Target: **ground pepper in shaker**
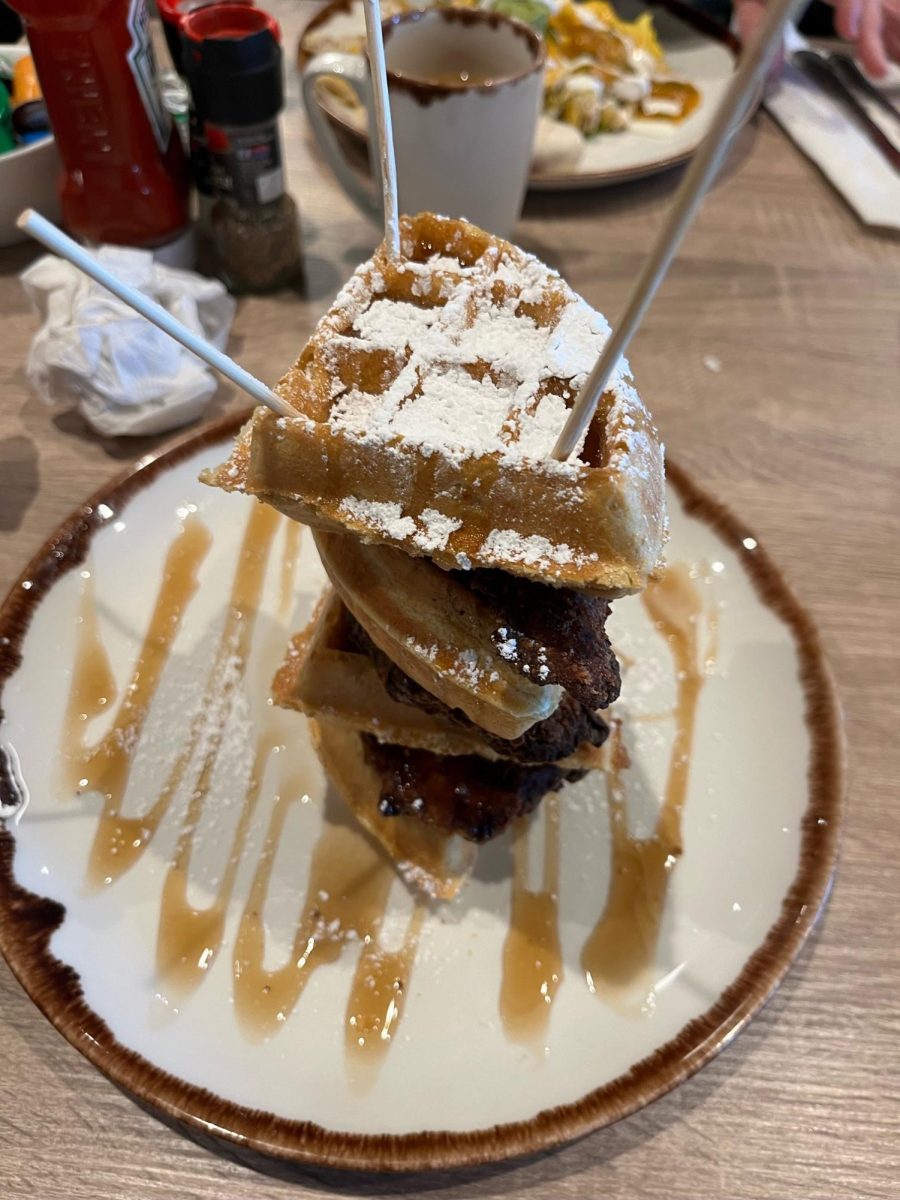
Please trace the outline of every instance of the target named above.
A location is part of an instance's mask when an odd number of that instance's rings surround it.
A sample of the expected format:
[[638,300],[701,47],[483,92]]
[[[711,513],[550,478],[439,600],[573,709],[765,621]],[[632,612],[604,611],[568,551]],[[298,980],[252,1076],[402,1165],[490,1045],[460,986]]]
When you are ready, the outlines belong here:
[[297,208],[285,189],[277,118],[283,106],[282,56],[279,25],[270,15],[257,8],[232,3],[210,5],[186,16],[182,23],[186,74],[204,121],[214,201],[211,217],[212,236],[218,273],[230,290],[237,292],[262,292],[297,284],[302,273]]

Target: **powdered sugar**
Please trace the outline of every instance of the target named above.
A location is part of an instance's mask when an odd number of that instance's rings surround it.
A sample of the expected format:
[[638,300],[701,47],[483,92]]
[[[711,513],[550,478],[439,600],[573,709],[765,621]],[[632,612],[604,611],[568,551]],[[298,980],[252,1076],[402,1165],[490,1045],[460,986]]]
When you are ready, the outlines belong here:
[[374,300],[368,308],[355,319],[354,332],[370,346],[401,351],[404,347],[421,339],[431,327],[440,313],[439,309],[426,308],[406,302],[386,299]]
[[[452,678],[471,688],[475,688],[486,683],[496,683],[500,677],[493,664],[491,656],[482,653],[475,649],[463,649],[452,657],[441,656],[440,669],[442,675]],[[436,664],[441,651],[437,644],[427,647],[420,644],[410,635],[405,638],[406,647],[415,654],[417,658]]]
[[506,628],[502,628],[497,631],[503,640],[495,643],[497,650],[501,657],[508,661],[513,662],[518,658],[518,644],[516,638],[508,636],[508,632]]
[[[592,430],[590,455],[558,463],[550,455],[581,384],[609,336],[606,322],[537,259],[464,225],[427,215],[403,219],[403,259],[391,260],[382,248],[359,268],[322,320],[297,362],[277,387],[298,415],[288,419],[256,414],[230,477],[220,468],[215,482],[231,491],[246,477],[252,494],[290,497],[283,510],[343,525],[366,540],[394,543],[409,553],[430,555],[444,569],[500,568],[561,584],[567,581],[633,591],[659,556],[663,524],[661,446],[623,362],[611,382]],[[536,682],[540,665],[530,659]]]
[[407,647],[413,651],[417,657],[434,662],[437,658],[439,648],[436,643],[429,648],[417,643],[415,639],[412,635],[408,635],[405,640]]
[[484,541],[479,552],[481,559],[503,563],[520,563],[549,570],[555,565],[563,566],[569,564],[582,565],[587,562],[596,560],[596,555],[577,554],[567,543],[554,543],[544,537],[536,535],[525,536],[512,529],[492,530]]
[[[519,650],[517,638],[509,634],[508,628],[502,627],[497,632],[499,639],[495,643],[496,648],[501,657],[510,662],[519,662]],[[538,652],[538,668],[536,674],[542,683],[548,679],[550,671],[547,662],[547,653],[545,647],[539,647]],[[531,674],[531,666],[525,663],[522,668],[525,674]]]
[[449,669],[449,673],[458,679],[474,687],[490,675],[492,669],[489,658],[482,656],[475,649],[466,649],[459,653]]
[[439,294],[442,299],[448,299],[452,293],[455,277],[466,272],[467,268],[461,268],[457,259],[436,255],[431,258],[427,264],[407,263],[406,266],[415,276],[411,285],[412,294],[419,297],[428,296],[432,291],[432,286],[435,276],[440,277],[442,273],[448,273],[446,278],[441,279]]
[[[399,437],[428,454],[437,453],[458,463],[470,456],[497,454],[506,462],[538,464],[548,473],[578,476],[578,459],[560,465],[549,456],[569,413],[564,396],[555,394],[563,384],[570,398],[578,391],[610,334],[606,321],[533,256],[492,246],[470,267],[446,255],[433,255],[427,263],[406,262],[404,274],[412,272],[411,294],[422,299],[438,291],[445,303],[436,307],[383,297],[371,278],[364,288],[365,266],[353,278],[333,311],[344,318],[340,329],[336,320],[328,356],[351,352],[361,341],[367,349],[394,353],[405,365],[384,389],[376,394],[342,386],[335,371],[335,402],[328,417],[330,427],[367,443],[386,443]],[[629,369],[623,361],[609,386],[614,395],[633,402],[634,394],[627,384]]]
[[415,535],[414,540],[419,548],[428,553],[446,548],[451,534],[461,527],[462,522],[435,509],[428,508],[422,511],[419,516],[419,521],[425,527]]
[[478,383],[462,367],[448,366],[445,370],[428,376],[422,381],[420,394],[406,402],[391,422],[392,428],[409,442],[423,446],[433,446],[436,442],[460,456],[482,453],[486,447],[502,452],[499,434],[509,412],[509,392],[495,386],[487,377]]
[[538,660],[539,664],[537,673],[539,679],[542,683],[547,680],[549,673],[549,667],[547,664],[547,653],[546,648],[542,646],[538,651]]
[[388,537],[400,540],[415,536],[416,526],[412,517],[403,516],[400,504],[393,502],[380,502],[363,500],[349,495],[341,501],[340,508],[346,514],[368,527],[377,529]]

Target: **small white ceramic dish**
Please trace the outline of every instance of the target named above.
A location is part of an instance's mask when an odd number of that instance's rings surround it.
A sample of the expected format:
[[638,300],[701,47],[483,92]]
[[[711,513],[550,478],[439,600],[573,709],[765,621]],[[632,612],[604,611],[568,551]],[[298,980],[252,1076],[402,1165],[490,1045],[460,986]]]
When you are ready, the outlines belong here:
[[[51,220],[58,221],[59,209],[57,186],[60,162],[55,141],[52,136],[29,145],[12,150],[0,156],[0,247],[28,240],[15,224],[17,216],[26,208],[33,207]],[[28,46],[24,43],[15,45],[0,45],[0,61],[12,65],[30,53]]]
[[[107,1075],[193,1135],[213,1135],[241,1154],[256,1151],[302,1163],[399,1170],[488,1161],[552,1146],[620,1118],[677,1085],[731,1041],[782,978],[824,905],[836,858],[843,783],[842,735],[834,695],[814,628],[751,533],[670,467],[671,569],[696,604],[690,660],[678,663],[652,609],[636,598],[616,602],[610,633],[626,672],[616,714],[629,759],[566,788],[529,823],[481,848],[474,877],[456,902],[420,907],[328,788],[310,747],[305,718],[269,706],[269,683],[291,633],[305,622],[323,578],[309,535],[254,502],[201,487],[196,473],[221,459],[234,423],[203,432],[100,492],[55,535],[18,580],[0,614],[0,805],[0,947],[27,991],[66,1037]],[[338,897],[353,889],[365,896],[365,919],[350,929],[333,916]],[[670,806],[673,778],[685,787],[682,818]],[[685,724],[683,701],[694,688],[696,725]]]

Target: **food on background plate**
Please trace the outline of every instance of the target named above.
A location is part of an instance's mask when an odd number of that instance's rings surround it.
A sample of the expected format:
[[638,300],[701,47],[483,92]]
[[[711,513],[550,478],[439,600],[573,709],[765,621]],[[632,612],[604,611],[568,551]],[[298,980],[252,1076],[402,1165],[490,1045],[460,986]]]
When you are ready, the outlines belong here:
[[[545,84],[544,109],[547,114],[579,129],[586,136],[628,129],[636,119],[680,121],[696,109],[701,97],[695,86],[671,76],[649,12],[642,13],[633,21],[623,21],[605,0],[586,0],[582,4],[567,0],[551,10],[544,33],[548,56]],[[501,0],[507,12],[518,0]]]
[[[693,84],[674,75],[667,64],[650,12],[643,12],[633,21],[622,20],[606,0],[547,2],[543,0],[449,0],[454,7],[481,7],[526,21],[544,37],[547,53],[543,110],[546,117],[570,127],[585,137],[628,130],[637,121],[678,122],[690,115],[701,102],[700,92]],[[309,55],[330,51],[365,53],[365,30],[362,0],[352,0],[350,5],[321,24],[314,24],[302,38],[301,51]],[[563,151],[553,143],[551,131],[544,125],[539,128],[535,154],[548,169]],[[357,94],[338,79],[326,84],[347,109],[359,108]],[[381,11],[387,17],[429,5],[411,0],[386,0]],[[572,158],[572,147],[566,147],[568,160]]]
[[472,846],[497,835],[563,785],[599,765],[609,727],[601,714],[619,695],[619,668],[605,632],[610,600],[640,591],[659,564],[666,528],[662,447],[624,363],[613,377],[574,456],[562,463],[550,456],[569,411],[610,330],[605,321],[539,260],[467,223],[423,214],[401,221],[402,255],[393,261],[383,247],[352,276],[277,390],[298,412],[291,420],[259,408],[241,432],[229,461],[203,474],[206,483],[251,495],[311,527],[332,588],[291,648],[274,684],[276,702],[309,715],[326,772],[360,820],[383,843],[406,879],[436,897],[456,894],[473,862]]

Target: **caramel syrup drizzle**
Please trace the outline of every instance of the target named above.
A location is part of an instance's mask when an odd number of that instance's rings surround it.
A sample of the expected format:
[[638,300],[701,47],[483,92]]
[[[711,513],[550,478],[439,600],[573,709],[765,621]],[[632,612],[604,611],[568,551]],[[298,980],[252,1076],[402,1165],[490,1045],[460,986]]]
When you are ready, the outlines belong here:
[[[139,861],[194,766],[196,773],[174,853],[163,883],[157,941],[157,968],[160,978],[179,995],[195,990],[221,950],[229,903],[270,762],[282,748],[265,717],[260,723],[251,772],[223,875],[212,902],[199,909],[187,899],[194,835],[206,805],[230,710],[244,683],[270,555],[282,518],[258,505],[248,520],[224,623],[200,705],[157,798],[141,816],[124,816],[123,809],[134,759],[152,702],[212,541],[200,519],[190,516],[169,550],[150,623],[110,728],[96,744],[89,744],[86,730],[119,699],[109,659],[101,638],[92,577],[85,571],[73,675],[63,725],[66,790],[100,792],[104,800],[89,858],[87,880],[95,888],[113,883]],[[427,906],[417,901],[398,950],[385,950],[380,938],[395,874],[390,864],[355,827],[325,823],[314,847],[305,895],[288,960],[277,968],[266,965],[265,911],[274,863],[289,813],[304,795],[304,779],[288,768],[279,772],[269,826],[237,932],[233,958],[234,1006],[245,1035],[262,1040],[275,1034],[297,1004],[315,969],[338,960],[349,943],[360,945],[345,1015],[345,1049],[363,1087],[370,1083],[400,1024]],[[663,805],[652,837],[640,840],[629,835],[622,770],[628,763],[619,728],[615,726],[607,778],[613,854],[610,888],[603,913],[584,945],[580,961],[590,988],[613,1001],[652,965],[666,898],[669,872],[682,850],[681,816],[686,794],[697,704],[704,677],[698,659],[698,624],[703,606],[686,568],[675,566],[650,585],[642,601],[669,645],[676,673],[675,732]],[[544,803],[544,848],[540,889],[528,886],[528,822],[519,822],[513,831],[511,915],[503,950],[500,1013],[509,1038],[534,1045],[545,1034],[553,1001],[564,976],[559,931],[560,799],[552,795]],[[285,619],[291,609],[301,530],[287,523],[280,571],[279,614]],[[281,643],[265,647],[277,657]]]
[[510,922],[503,948],[500,1012],[506,1033],[512,1040],[534,1044],[538,1042],[547,1029],[552,1004],[563,978],[563,970],[559,928],[560,826],[559,796],[551,795],[544,800],[544,850],[541,888],[535,891],[528,887],[528,862],[529,818],[517,822],[512,834],[513,871]]
[[360,1084],[374,1080],[373,1068],[377,1068],[388,1049],[402,1018],[406,996],[414,966],[421,932],[427,913],[427,905],[418,897],[401,944],[396,951],[386,951],[374,935],[365,940],[357,966],[346,1010],[345,1029],[347,1054],[363,1062],[370,1069],[367,1076],[357,1077]]
[[117,697],[109,659],[99,637],[93,586],[88,580],[81,593],[80,632],[71,687],[63,726],[65,742],[63,758],[71,791],[97,790],[103,798],[103,805],[89,859],[88,882],[94,889],[112,882],[137,862],[156,832],[171,800],[164,790],[151,808],[140,817],[124,817],[122,809],[134,758],[155,693],[186,610],[198,587],[198,573],[211,545],[211,537],[201,522],[190,517],[168,551],[155,606],[129,681],[108,731],[94,746],[87,743],[87,725]]
[[[157,975],[179,997],[192,992],[205,977],[222,947],[229,903],[270,762],[282,749],[264,714],[256,740],[254,760],[222,878],[212,902],[199,909],[187,899],[195,832],[208,799],[229,713],[244,683],[270,555],[279,526],[285,528],[279,585],[278,613],[286,619],[294,600],[293,582],[300,550],[300,529],[263,506],[255,506],[247,525],[223,625],[200,705],[158,795],[143,816],[125,818],[123,811],[133,763],[153,698],[185,613],[196,592],[199,573],[212,539],[197,517],[190,517],[169,551],[151,622],[111,728],[96,745],[88,745],[86,729],[118,699],[115,682],[100,632],[93,578],[86,572],[80,600],[79,629],[72,680],[63,723],[64,791],[102,790],[104,802],[89,857],[88,880],[93,887],[112,884],[139,861],[192,769],[193,784],[175,851],[163,883],[157,937]],[[426,909],[422,902],[415,906],[399,949],[387,951],[378,939],[395,874],[390,864],[355,829],[326,824],[315,845],[306,898],[287,965],[275,970],[266,968],[264,913],[274,860],[290,807],[305,794],[305,777],[288,769],[278,773],[269,830],[239,926],[233,958],[235,1008],[247,1036],[262,1038],[277,1032],[298,1001],[314,968],[338,958],[347,942],[359,943],[359,956],[345,1014],[346,1052],[369,1072],[358,1077],[362,1085],[370,1083],[399,1026]],[[277,629],[263,652],[275,663],[283,650]]]
[[280,796],[273,810],[265,844],[255,872],[240,923],[234,952],[235,1006],[239,1020],[248,1032],[263,1037],[277,1030],[296,1005],[315,969],[337,960],[348,942],[370,938],[380,925],[394,878],[391,866],[352,827],[325,824],[315,846],[310,866],[305,898],[297,922],[293,943],[286,963],[272,970],[265,966],[266,948],[265,904],[270,888],[273,867],[294,796],[287,792]]
[[290,616],[295,598],[294,583],[300,550],[302,528],[298,522],[288,521],[284,523],[284,545],[281,568],[279,594],[278,615],[281,623],[286,622]]
[[[612,846],[610,885],[604,910],[582,948],[581,964],[589,989],[615,1005],[629,1007],[628,995],[636,983],[643,983],[654,960],[672,869],[683,850],[682,815],[687,792],[698,701],[713,654],[710,647],[701,666],[698,629],[703,612],[702,600],[686,566],[675,563],[649,585],[642,597],[645,609],[667,641],[672,656],[676,679],[675,728],[662,806],[651,837],[637,839],[628,831],[627,792],[622,773],[629,763],[619,727],[614,724],[607,787]],[[715,625],[710,624],[711,635],[718,633]]]
[[[422,902],[416,903],[399,950],[387,952],[378,940],[396,875],[390,862],[355,827],[326,823],[313,850],[305,897],[297,922],[293,944],[286,963],[274,968],[266,967],[266,930],[264,912],[274,863],[289,812],[298,795],[295,788],[285,788],[275,804],[265,842],[239,926],[234,955],[234,994],[236,1015],[249,1038],[268,1039],[291,1014],[315,971],[338,960],[350,943],[361,946],[345,1014],[345,1046],[348,1059],[378,1067],[400,1023],[426,909]],[[359,1083],[372,1082],[374,1074],[356,1077]]]
[[[174,855],[163,885],[157,944],[157,972],[161,980],[182,994],[192,990],[200,983],[221,947],[228,904],[268,761],[276,743],[264,724],[257,738],[252,771],[221,883],[212,904],[199,910],[188,901],[188,887],[195,832],[203,813],[226,728],[228,714],[244,682],[271,549],[281,520],[276,512],[257,504],[249,518],[228,605],[225,622],[200,705],[184,748],[179,754],[162,794],[170,798],[180,790],[188,767],[194,761],[202,738],[205,752],[189,801]],[[210,726],[209,713],[217,706],[216,718]]]

